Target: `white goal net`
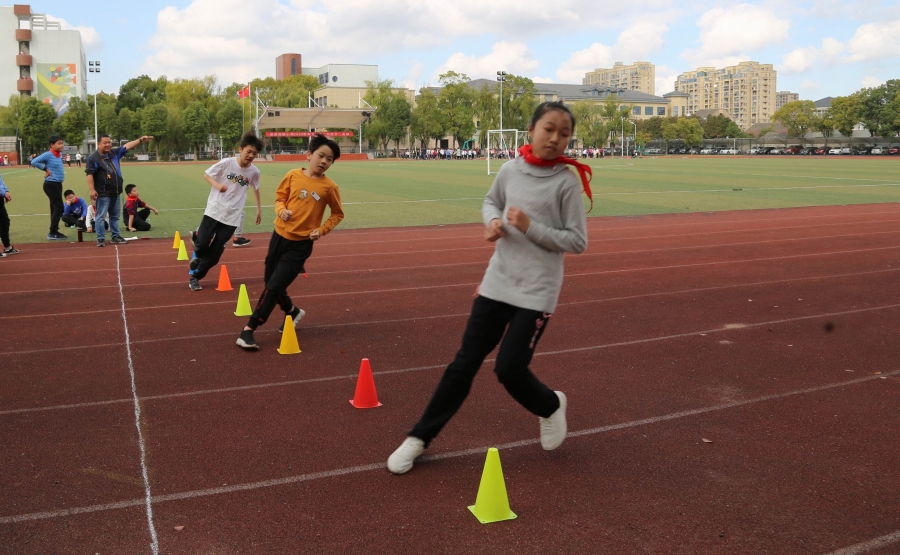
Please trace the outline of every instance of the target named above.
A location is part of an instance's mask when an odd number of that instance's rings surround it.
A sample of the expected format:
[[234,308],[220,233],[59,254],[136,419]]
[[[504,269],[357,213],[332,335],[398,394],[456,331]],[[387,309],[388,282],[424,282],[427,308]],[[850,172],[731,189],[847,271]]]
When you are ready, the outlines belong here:
[[[501,165],[506,161],[512,158],[518,157],[518,150],[524,143],[528,133],[515,129],[506,129],[504,130],[489,130],[487,133],[487,146],[486,153],[488,175],[498,172]],[[494,162],[493,167],[492,171],[492,161]]]

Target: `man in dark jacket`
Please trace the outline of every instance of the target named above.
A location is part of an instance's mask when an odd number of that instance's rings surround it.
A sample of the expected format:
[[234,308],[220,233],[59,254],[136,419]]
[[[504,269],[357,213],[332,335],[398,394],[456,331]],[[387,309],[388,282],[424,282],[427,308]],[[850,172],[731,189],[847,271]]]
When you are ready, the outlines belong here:
[[105,238],[106,226],[105,217],[109,215],[109,225],[112,237],[111,243],[123,245],[126,241],[120,236],[119,225],[119,220],[122,207],[119,196],[122,192],[123,182],[121,171],[120,161],[128,151],[140,144],[153,138],[149,136],[144,136],[114,150],[112,146],[112,142],[108,134],[100,134],[98,138],[98,149],[87,158],[85,169],[91,200],[97,203],[96,218],[97,247],[105,247]]

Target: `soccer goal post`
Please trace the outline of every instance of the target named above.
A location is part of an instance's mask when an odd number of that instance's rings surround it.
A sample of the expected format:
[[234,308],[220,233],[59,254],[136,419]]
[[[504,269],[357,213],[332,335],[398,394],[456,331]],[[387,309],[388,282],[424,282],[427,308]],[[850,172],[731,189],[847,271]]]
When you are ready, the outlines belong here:
[[[487,133],[487,145],[486,154],[488,175],[498,172],[501,165],[501,160],[505,161],[518,156],[518,150],[524,143],[527,133],[517,129],[503,129],[501,130],[489,130]],[[494,170],[492,170],[492,158],[494,161]]]

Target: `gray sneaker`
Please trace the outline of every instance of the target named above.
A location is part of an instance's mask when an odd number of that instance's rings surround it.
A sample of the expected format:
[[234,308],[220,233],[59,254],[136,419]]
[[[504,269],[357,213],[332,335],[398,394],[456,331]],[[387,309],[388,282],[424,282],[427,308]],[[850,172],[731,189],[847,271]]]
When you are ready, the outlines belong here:
[[[295,306],[293,310],[289,314],[291,317],[295,328],[297,327],[300,321],[305,315],[305,311]],[[284,323],[283,321],[277,332],[282,334],[284,330]]]
[[120,236],[113,236],[110,242],[114,244],[126,244],[127,242],[125,239]]
[[422,454],[425,448],[424,442],[421,439],[413,437],[407,437],[401,445],[392,453],[387,462],[387,466],[390,472],[397,474],[403,474],[407,472],[411,469],[416,458]]
[[106,242],[105,238],[99,238],[97,241],[97,247],[104,247],[106,246]]
[[560,446],[566,437],[567,430],[566,415],[567,399],[565,394],[559,391],[554,392],[558,397],[560,402],[560,406],[549,418],[539,418],[540,426],[540,438],[543,449],[548,451],[553,450]]
[[189,288],[193,291],[198,291],[202,290],[202,286],[200,284],[198,279],[194,277],[191,277],[189,283]]

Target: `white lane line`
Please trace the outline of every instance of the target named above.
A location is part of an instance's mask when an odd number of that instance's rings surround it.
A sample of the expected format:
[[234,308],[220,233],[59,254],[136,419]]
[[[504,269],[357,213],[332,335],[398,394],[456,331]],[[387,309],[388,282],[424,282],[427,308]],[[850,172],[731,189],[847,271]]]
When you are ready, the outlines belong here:
[[154,555],[159,555],[159,544],[157,534],[153,520],[152,497],[146,460],[146,451],[141,422],[141,408],[136,386],[135,372],[132,357],[129,332],[126,313],[124,293],[121,283],[121,274],[118,254],[119,248],[116,244],[115,248],[116,256],[116,265],[118,277],[121,306],[121,313],[125,335],[125,342],[134,408],[135,422],[140,453],[140,462],[145,492],[145,501],[147,518],[151,540],[151,549]]
[[[881,180],[877,179],[865,178],[834,177],[820,176],[793,175],[775,174],[765,174],[741,173],[740,176],[767,177],[771,177],[799,179],[832,180],[863,181],[874,181],[893,182],[894,180],[887,179]],[[663,173],[695,174],[696,170],[688,171],[679,171],[645,168],[634,168],[635,171],[641,171]],[[733,176],[733,173],[709,171],[704,170],[704,173],[710,175],[722,175]]]
[[[804,395],[850,386],[900,374],[900,369],[876,375],[781,393],[762,396],[740,401],[736,401],[605,426],[570,432],[566,438],[571,438],[595,435],[613,431],[643,426],[750,405]],[[154,496],[152,501],[157,503],[234,493],[354,474],[378,470],[387,470],[384,462],[368,464],[310,473],[281,478]],[[113,503],[85,506],[53,511],[40,512],[0,517],[0,524],[9,524],[62,517],[71,515],[110,510],[139,505],[143,500],[133,499]],[[540,442],[539,437],[502,444],[494,444],[476,448],[429,455],[419,458],[423,462],[450,459],[483,454],[492,446],[502,450],[535,445]]]
[[678,194],[712,193],[717,192],[738,192],[745,193],[759,191],[822,189],[838,188],[842,189],[849,188],[882,187],[892,187],[900,185],[900,182],[885,182],[887,183],[866,184],[829,185],[786,187],[761,187],[745,186],[739,190],[733,188],[719,189],[708,189],[690,190],[648,191],[610,192],[596,192],[596,196],[629,195],[655,195]]
[[[535,357],[559,355],[596,350],[630,346],[740,330],[777,324],[823,318],[895,308],[900,308],[900,304],[866,308],[839,312],[796,317],[766,322],[743,324],[738,328],[731,325],[718,328],[604,344],[535,353]],[[306,379],[203,390],[165,394],[145,397],[140,400],[156,400],[257,389],[261,389],[347,379],[356,379],[358,374],[350,374]],[[103,401],[43,407],[15,409],[0,412],[0,416],[6,415],[57,410],[72,409],[125,402],[127,400],[109,400]],[[376,375],[394,374],[442,368],[447,364],[441,364],[373,372]],[[467,313],[431,317],[432,319],[469,316]],[[170,338],[158,341],[185,339],[197,339],[197,335],[188,337]],[[234,334],[210,334],[202,337],[217,337]],[[485,363],[495,362],[496,358],[485,358]],[[275,329],[261,333],[276,333]],[[147,340],[147,343],[159,340]],[[421,320],[415,318],[407,320]]]
[[[898,234],[900,230],[895,230],[808,237],[796,237],[758,241],[748,241],[732,243],[700,245],[687,245],[654,249],[647,249],[608,251],[575,255],[581,260],[595,257],[628,254],[644,254],[742,246],[763,245],[779,243],[860,237],[875,235]],[[344,258],[351,258],[381,256],[397,256],[414,254],[441,253],[476,250],[483,251],[493,250],[495,245],[455,248],[381,252],[329,255],[319,256],[317,260]],[[148,266],[128,267],[123,269],[128,271],[182,268],[182,265]],[[105,269],[57,270],[54,274],[69,273],[84,273],[109,271]],[[259,264],[265,261],[261,259],[228,262],[233,265],[244,264]],[[45,275],[46,271],[4,274],[8,276]],[[349,271],[363,273],[371,270],[367,267]]]
[[900,530],[868,541],[849,546],[827,554],[828,555],[860,555],[898,543],[900,543]]

